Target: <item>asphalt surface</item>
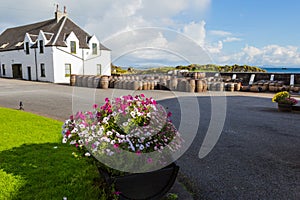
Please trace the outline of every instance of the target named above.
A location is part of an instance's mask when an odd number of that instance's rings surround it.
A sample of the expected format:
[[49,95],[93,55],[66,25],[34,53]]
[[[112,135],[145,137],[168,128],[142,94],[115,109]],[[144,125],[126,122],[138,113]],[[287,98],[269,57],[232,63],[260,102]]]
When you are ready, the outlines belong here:
[[[182,124],[189,126],[192,131],[196,127],[197,134],[186,132],[181,135],[192,134],[196,135],[187,151],[183,154],[177,162],[180,167],[180,173],[172,191],[179,194],[179,199],[191,199],[191,196],[180,183],[183,183],[192,194],[194,199],[300,199],[300,112],[286,113],[278,112],[275,104],[270,101],[273,94],[242,93],[238,92],[230,93],[222,94],[211,97],[209,93],[193,95],[188,93],[175,93],[164,91],[141,91],[148,96],[153,96],[163,105],[173,112],[172,120],[179,129]],[[105,97],[118,96],[133,93],[128,90],[107,90],[84,88],[79,88],[62,85],[6,79],[0,79],[0,106],[17,109],[21,100],[23,102],[25,111],[32,112],[63,121],[78,110],[90,110],[93,103],[103,103]],[[218,141],[210,153],[201,160],[198,155],[204,139],[208,132],[209,128],[212,125],[222,127]],[[227,109],[214,109],[215,101]],[[194,113],[200,112],[200,118],[195,118]],[[212,123],[212,114],[218,117]],[[188,102],[187,105],[181,102]]]

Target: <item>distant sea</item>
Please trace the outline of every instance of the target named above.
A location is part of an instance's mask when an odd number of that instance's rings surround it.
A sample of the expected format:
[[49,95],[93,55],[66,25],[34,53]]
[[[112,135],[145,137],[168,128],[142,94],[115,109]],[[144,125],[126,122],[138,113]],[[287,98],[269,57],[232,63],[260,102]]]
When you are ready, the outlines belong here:
[[269,73],[300,73],[300,67],[259,67],[265,70]]

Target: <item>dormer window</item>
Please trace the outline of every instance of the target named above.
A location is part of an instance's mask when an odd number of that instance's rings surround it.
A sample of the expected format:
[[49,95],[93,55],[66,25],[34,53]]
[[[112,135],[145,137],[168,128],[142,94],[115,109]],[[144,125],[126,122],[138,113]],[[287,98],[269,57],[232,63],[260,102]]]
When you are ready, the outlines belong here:
[[76,54],[76,42],[74,41],[70,41],[71,52],[72,54]]
[[97,43],[92,43],[92,53],[93,55],[97,55]]
[[39,46],[41,55],[42,54],[44,53],[44,47],[43,40],[39,40]]
[[26,42],[25,45],[25,50],[26,54],[29,54],[30,53],[29,48],[29,42]]

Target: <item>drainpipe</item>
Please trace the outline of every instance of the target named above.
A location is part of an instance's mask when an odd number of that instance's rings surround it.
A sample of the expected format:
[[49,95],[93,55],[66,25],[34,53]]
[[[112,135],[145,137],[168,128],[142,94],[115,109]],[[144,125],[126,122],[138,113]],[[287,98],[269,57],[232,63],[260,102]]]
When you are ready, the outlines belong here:
[[82,48],[82,56],[83,70],[83,76],[84,74],[84,52]]
[[35,57],[35,61],[36,75],[36,81],[38,81],[38,70],[37,57],[36,48],[34,48]]

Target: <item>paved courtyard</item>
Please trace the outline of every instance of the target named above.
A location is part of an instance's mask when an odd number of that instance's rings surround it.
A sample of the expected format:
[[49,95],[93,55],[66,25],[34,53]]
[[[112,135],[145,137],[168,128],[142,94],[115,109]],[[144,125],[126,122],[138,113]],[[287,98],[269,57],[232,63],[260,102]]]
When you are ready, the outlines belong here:
[[[232,93],[200,94],[193,95],[188,93],[174,93],[166,91],[142,91],[148,96],[153,96],[163,105],[173,112],[173,121],[178,128],[183,124],[191,130],[195,129],[195,133],[184,132],[180,134],[192,134],[196,135],[191,145],[178,161],[180,172],[179,180],[194,194],[195,199],[300,199],[300,113],[278,113],[275,104],[270,101],[273,94],[263,94],[243,93],[236,92]],[[0,106],[18,109],[19,101],[23,102],[25,111],[31,112],[57,119],[62,121],[78,110],[90,110],[93,103],[103,103],[105,97],[119,96],[132,93],[132,91],[111,89],[107,90],[73,87],[48,83],[33,82],[5,79],[0,79]],[[201,146],[212,125],[221,128],[220,137],[215,147],[206,157],[200,159],[198,155]],[[212,124],[212,116],[217,116],[214,121]]]

